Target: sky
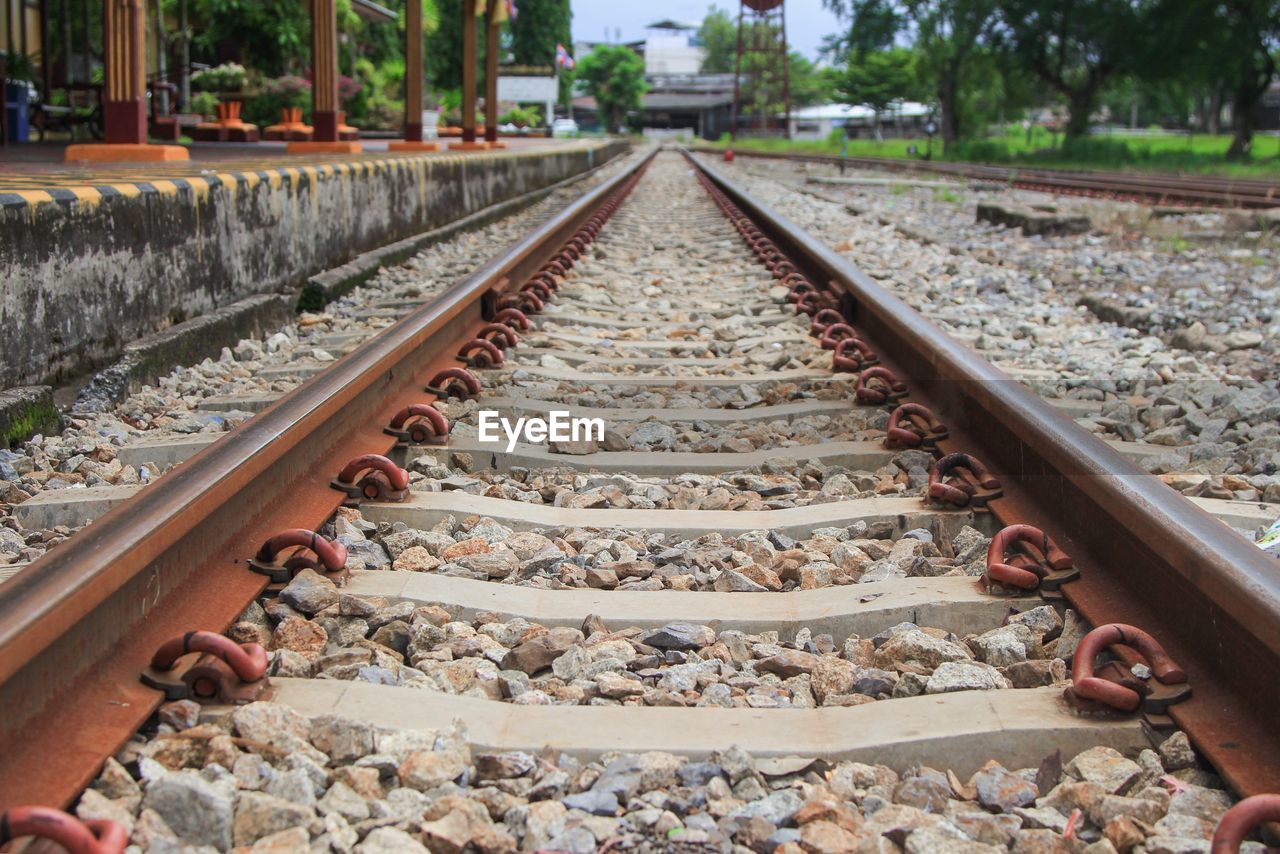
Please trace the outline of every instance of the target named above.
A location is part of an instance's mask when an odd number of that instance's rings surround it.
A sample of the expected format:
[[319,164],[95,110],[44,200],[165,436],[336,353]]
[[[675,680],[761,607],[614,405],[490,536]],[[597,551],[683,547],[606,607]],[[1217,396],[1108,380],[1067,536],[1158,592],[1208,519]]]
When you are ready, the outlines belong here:
[[[700,22],[713,4],[725,9],[736,19],[739,0],[719,0],[718,4],[710,0],[645,0],[638,2],[623,0],[571,0],[573,14],[572,29],[574,41],[601,41],[607,28],[609,41],[615,40],[615,29],[621,29],[621,41],[641,40],[647,35],[646,24],[667,18]],[[824,36],[839,30],[839,24],[835,16],[824,8],[821,0],[786,0],[788,38],[791,48],[815,60]]]

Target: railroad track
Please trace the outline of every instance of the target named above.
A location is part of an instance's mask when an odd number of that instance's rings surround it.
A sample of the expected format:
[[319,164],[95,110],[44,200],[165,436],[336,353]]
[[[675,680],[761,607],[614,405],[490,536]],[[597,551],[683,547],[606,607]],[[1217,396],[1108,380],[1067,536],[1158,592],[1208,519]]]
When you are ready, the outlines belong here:
[[[148,805],[187,841],[225,848],[281,833],[278,843],[406,847],[406,826],[438,850],[738,843],[764,851],[789,841],[817,851],[881,839],[922,851],[950,841],[1078,847],[1104,836],[1119,848],[1139,837],[1205,840],[1229,805],[1215,774],[1239,797],[1280,790],[1280,740],[1272,723],[1280,666],[1280,593],[1270,561],[1217,520],[1141,471],[728,181],[708,164],[667,151],[638,160],[452,286],[0,585],[1,804],[71,805],[113,754],[84,815],[110,818],[102,799]],[[482,418],[551,415],[604,421],[597,438],[482,442]],[[181,770],[221,763],[245,791],[232,800]],[[1239,834],[1273,815],[1273,801],[1250,801],[1225,824]],[[41,816],[10,813],[15,836]],[[317,767],[324,785],[289,788]]]
[[1263,209],[1280,207],[1280,184],[1246,179],[1091,171],[1077,171],[873,157],[843,157],[826,155],[765,152],[735,149],[734,156],[797,161],[893,172],[923,172],[1056,194],[1096,197],[1161,205],[1224,207]]

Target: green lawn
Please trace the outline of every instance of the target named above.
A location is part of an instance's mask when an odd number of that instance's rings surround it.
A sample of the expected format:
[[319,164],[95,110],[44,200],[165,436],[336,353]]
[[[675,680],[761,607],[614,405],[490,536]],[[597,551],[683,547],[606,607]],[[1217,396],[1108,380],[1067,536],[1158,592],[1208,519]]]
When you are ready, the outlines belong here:
[[[1029,143],[1020,127],[1004,135],[960,143],[944,155],[939,140],[934,143],[934,159],[1071,169],[1125,171],[1151,171],[1267,178],[1280,177],[1280,137],[1255,135],[1252,160],[1240,163],[1226,162],[1224,155],[1231,141],[1227,135],[1159,136],[1116,135],[1090,137],[1064,144],[1060,136],[1055,139],[1043,128],[1037,126]],[[848,156],[909,157],[907,148],[914,145],[922,155],[928,145],[925,139],[888,139],[878,143],[871,139],[849,139],[846,150]],[[841,151],[840,140],[790,142],[778,139],[742,139],[734,143],[736,148],[756,150],[789,151],[838,155]]]

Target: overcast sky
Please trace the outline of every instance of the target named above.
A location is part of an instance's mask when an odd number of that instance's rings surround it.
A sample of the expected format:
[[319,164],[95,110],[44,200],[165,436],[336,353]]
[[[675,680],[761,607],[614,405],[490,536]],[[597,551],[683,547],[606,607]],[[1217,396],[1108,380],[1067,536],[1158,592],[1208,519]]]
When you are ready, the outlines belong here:
[[[654,21],[667,18],[700,22],[713,4],[710,0],[645,0],[638,2],[623,0],[572,0],[573,21],[572,28],[575,41],[601,41],[607,28],[609,41],[615,40],[615,30],[620,29],[622,42],[643,39],[647,34],[646,25]],[[837,31],[840,25],[834,15],[823,8],[822,0],[786,0],[788,38],[792,48],[815,60],[824,36]],[[738,0],[720,0],[718,5],[736,19]]]

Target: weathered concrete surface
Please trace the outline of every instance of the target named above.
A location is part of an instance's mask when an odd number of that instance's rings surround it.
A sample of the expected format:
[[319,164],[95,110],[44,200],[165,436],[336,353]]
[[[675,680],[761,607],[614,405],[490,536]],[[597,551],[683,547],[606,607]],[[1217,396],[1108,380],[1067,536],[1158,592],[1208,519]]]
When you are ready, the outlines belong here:
[[813,633],[831,633],[838,644],[851,636],[870,637],[905,620],[959,634],[979,634],[1000,625],[1012,609],[1020,612],[1043,602],[1037,597],[1010,598],[985,594],[974,577],[906,578],[863,583],[837,590],[827,588],[758,593],[734,592],[641,591],[581,589],[546,589],[421,572],[355,570],[351,575],[344,592],[420,604],[443,604],[457,610],[457,619],[471,620],[481,612],[496,613],[504,620],[521,618],[547,626],[581,627],[584,615],[597,614],[608,627],[659,627],[674,622],[709,625],[718,632],[733,629],[750,634],[776,630],[784,640],[793,640],[800,629],[808,628]]
[[[1140,717],[1082,717],[1064,702],[1061,687],[944,693],[845,707],[785,709],[571,706],[516,705],[480,698],[431,692],[425,700],[421,689],[334,680],[272,677],[273,700],[306,716],[335,715],[386,728],[438,732],[465,720],[467,739],[474,751],[564,751],[589,762],[612,752],[637,753],[660,748],[696,761],[735,745],[757,758],[820,757],[828,760],[886,764],[900,773],[920,764],[949,769],[965,780],[992,758],[1010,768],[1037,767],[1050,744],[1068,757],[1100,744],[1133,755],[1149,745]],[[234,707],[204,705],[201,720],[224,720]]]
[[122,356],[114,363],[94,376],[78,397],[73,409],[80,412],[100,411],[153,383],[177,366],[197,363],[208,357],[217,357],[224,346],[228,346],[245,337],[260,337],[284,324],[292,313],[293,297],[281,294],[264,294],[243,299],[125,345]]
[[140,193],[104,195],[98,200],[0,209],[0,388],[59,380],[98,367],[116,357],[126,343],[252,295],[296,289],[315,273],[341,265],[362,252],[430,230],[494,204],[545,187],[593,167],[625,150],[625,142],[583,142],[545,149],[461,155],[423,155],[355,161],[333,167],[282,168],[261,173],[230,173],[141,185]]
[[1079,214],[1062,214],[1054,210],[988,203],[978,203],[975,217],[979,223],[984,221],[1010,228],[1020,228],[1026,236],[1074,235],[1087,232],[1091,227],[1091,220],[1086,216]]
[[0,391],[0,448],[6,449],[16,442],[22,441],[37,433],[56,433],[62,430],[62,420],[53,402],[52,389],[48,386],[27,386]]
[[537,202],[556,189],[577,179],[581,173],[573,173],[569,177],[531,192],[490,205],[438,228],[382,246],[361,254],[345,264],[317,273],[308,279],[299,295],[298,308],[305,310],[319,309],[326,303],[349,291],[373,276],[379,268],[399,263],[432,245],[448,240],[461,233],[482,227]]

